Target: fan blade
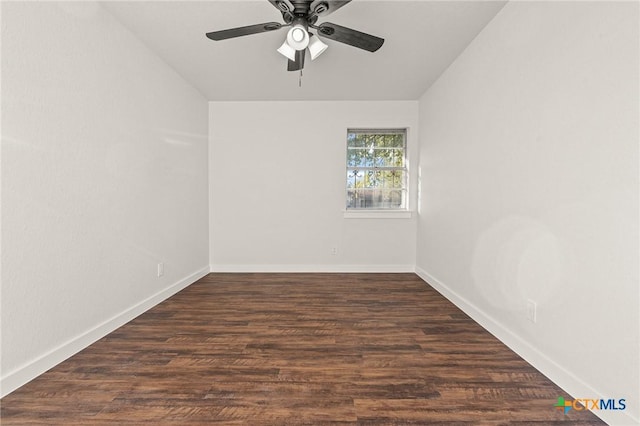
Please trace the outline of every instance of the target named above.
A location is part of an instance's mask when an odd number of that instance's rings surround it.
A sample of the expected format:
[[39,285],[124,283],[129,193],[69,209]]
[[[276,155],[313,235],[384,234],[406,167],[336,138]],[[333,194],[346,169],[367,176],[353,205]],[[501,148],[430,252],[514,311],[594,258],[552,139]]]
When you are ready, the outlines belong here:
[[277,22],[270,22],[266,23],[252,25],[217,31],[206,33],[206,36],[210,39],[217,41],[238,37],[248,35],[271,31],[280,29],[283,25]]
[[[334,1],[330,0],[316,0],[311,3],[310,10],[316,14],[314,15],[320,16],[324,16],[328,15],[343,6],[351,2],[351,0]],[[322,8],[318,10],[318,6],[322,6]]]
[[304,69],[305,50],[298,50],[300,51],[296,51],[296,60],[294,61],[289,60],[287,70],[290,71],[296,71]]
[[318,26],[318,34],[330,39],[372,52],[376,51],[384,44],[384,39],[345,27],[340,26],[336,24],[325,22]]

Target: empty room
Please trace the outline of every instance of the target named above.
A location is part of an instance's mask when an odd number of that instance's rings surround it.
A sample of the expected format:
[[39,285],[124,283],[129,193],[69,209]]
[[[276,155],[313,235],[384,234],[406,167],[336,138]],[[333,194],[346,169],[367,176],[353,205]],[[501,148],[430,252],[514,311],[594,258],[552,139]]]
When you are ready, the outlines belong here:
[[133,1],[1,1],[1,110],[0,423],[58,425],[123,424],[349,424],[353,425],[512,424],[640,425],[640,291],[639,287],[640,3],[636,1],[456,1],[353,0]]

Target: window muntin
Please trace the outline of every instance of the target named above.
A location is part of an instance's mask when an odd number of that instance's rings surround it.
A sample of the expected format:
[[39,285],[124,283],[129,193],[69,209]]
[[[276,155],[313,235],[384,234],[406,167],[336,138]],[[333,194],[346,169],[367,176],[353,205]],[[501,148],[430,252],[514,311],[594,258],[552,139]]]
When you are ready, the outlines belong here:
[[346,210],[407,210],[407,183],[408,177],[406,159],[406,129],[349,129],[347,133],[346,202]]

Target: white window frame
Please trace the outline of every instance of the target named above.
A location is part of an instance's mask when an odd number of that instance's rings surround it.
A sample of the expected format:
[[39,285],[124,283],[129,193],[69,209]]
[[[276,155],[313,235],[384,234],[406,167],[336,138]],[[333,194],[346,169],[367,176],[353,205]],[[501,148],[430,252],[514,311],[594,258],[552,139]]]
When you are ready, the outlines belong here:
[[[350,208],[347,206],[348,190],[348,179],[345,183],[344,201],[345,203],[344,217],[351,219],[374,219],[381,218],[386,219],[411,218],[412,214],[410,207],[410,193],[409,189],[411,181],[410,177],[409,158],[409,129],[406,127],[382,128],[357,128],[347,128],[345,143],[346,141],[345,150],[346,155],[345,162],[347,175],[354,167],[348,165],[348,154],[349,148],[348,135],[352,133],[378,134],[403,133],[404,137],[404,145],[403,149],[404,159],[404,167],[392,169],[399,169],[404,172],[405,178],[403,190],[404,192],[404,207],[398,208],[386,208],[382,209],[364,208]],[[380,169],[377,167],[364,167],[365,170],[376,169]],[[390,170],[386,168],[379,168],[383,170]]]

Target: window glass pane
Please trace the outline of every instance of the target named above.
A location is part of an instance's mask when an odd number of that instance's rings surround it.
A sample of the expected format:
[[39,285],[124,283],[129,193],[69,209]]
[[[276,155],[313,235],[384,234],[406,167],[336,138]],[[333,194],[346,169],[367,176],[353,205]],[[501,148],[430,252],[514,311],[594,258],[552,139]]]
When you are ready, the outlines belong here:
[[402,189],[405,187],[406,177],[406,171],[402,170],[394,170],[392,171],[385,171],[385,179],[388,184],[387,188]]
[[388,134],[390,135],[385,135],[385,146],[388,147],[404,148],[404,134]]
[[365,182],[365,174],[360,170],[351,170],[347,172],[347,188],[361,188],[365,187],[364,180]]
[[362,161],[362,155],[361,150],[354,148],[348,148],[347,153],[347,165],[350,167],[360,166],[364,166],[363,162]]
[[359,133],[355,133],[349,132],[347,138],[349,147],[363,147],[365,146],[364,137],[365,135]]
[[377,166],[376,151],[372,148],[349,148],[347,154],[347,163],[349,167],[370,167]]
[[377,167],[404,167],[404,149],[400,148],[376,148],[375,150],[374,165]]

